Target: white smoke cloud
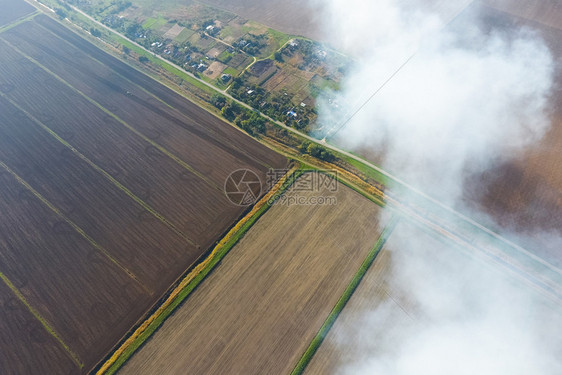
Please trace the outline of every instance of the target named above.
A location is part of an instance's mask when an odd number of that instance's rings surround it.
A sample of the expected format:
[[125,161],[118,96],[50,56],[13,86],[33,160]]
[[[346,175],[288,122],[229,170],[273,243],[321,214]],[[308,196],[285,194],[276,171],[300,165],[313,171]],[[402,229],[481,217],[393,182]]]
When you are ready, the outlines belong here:
[[486,165],[489,160],[516,152],[540,139],[549,128],[548,103],[554,69],[554,64],[549,50],[536,34],[527,29],[519,29],[508,34],[496,32],[486,35],[477,29],[477,20],[460,30],[445,28],[445,21],[436,14],[428,14],[421,10],[405,11],[390,0],[371,2],[359,0],[331,0],[327,9],[331,16],[336,43],[359,54],[359,59],[343,84],[343,96],[339,98],[340,110],[324,102],[320,116],[320,123],[342,123],[409,58],[413,57],[355,116],[337,135],[337,141],[349,148],[369,147],[375,149],[384,147],[389,150],[384,162],[385,168],[398,173],[404,179],[430,192],[436,191],[449,205],[461,195],[461,177],[467,163]]
[[[485,29],[475,8],[465,12],[462,21],[449,28],[446,24],[471,1],[405,0],[330,0],[323,2],[326,38],[358,59],[343,82],[341,92],[328,94],[320,104],[318,135],[352,150],[368,150],[375,154],[382,149],[382,165],[392,173],[450,206],[459,206],[466,171],[483,172],[495,161],[511,157],[540,140],[550,127],[548,108],[555,70],[555,64],[547,46],[536,32],[525,28],[502,31]],[[531,308],[537,304],[532,294],[520,290],[500,277],[487,279],[480,267],[454,262],[431,263],[424,256],[424,244],[397,231],[392,235],[402,240],[401,248],[408,248],[408,257],[400,257],[393,267],[393,284],[404,290],[410,290],[421,311],[415,323],[381,329],[380,325],[392,321],[393,310],[385,303],[375,311],[367,311],[359,322],[366,335],[340,338],[340,345],[350,345],[350,340],[359,340],[351,345],[361,353],[337,372],[348,374],[417,375],[473,374],[488,375],[511,374],[558,374],[562,372],[560,341],[544,341],[543,333],[561,328],[561,313]],[[341,130],[334,131],[377,91]],[[455,272],[442,272],[445,267]]]
[[[561,351],[562,339],[558,334],[562,318],[561,312],[521,284],[474,260],[461,261],[464,256],[437,241],[425,241],[424,234],[399,225],[399,236],[391,237],[389,245],[392,251],[393,277],[388,277],[382,286],[395,297],[381,303],[374,311],[364,311],[353,318],[353,329],[340,331],[337,344],[340,348],[353,347],[352,353],[336,372],[341,374],[422,375],[426,374],[437,375],[498,375],[559,374],[562,370]],[[397,299],[408,302],[407,316],[395,305]]]

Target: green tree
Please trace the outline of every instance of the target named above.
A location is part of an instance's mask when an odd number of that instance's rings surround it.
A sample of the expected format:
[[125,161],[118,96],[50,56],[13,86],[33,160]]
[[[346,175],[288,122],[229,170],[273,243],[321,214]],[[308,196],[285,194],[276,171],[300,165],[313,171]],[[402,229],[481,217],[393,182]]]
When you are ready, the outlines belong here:
[[225,106],[226,102],[226,97],[225,97],[222,95],[218,94],[214,94],[211,98],[210,100],[211,102],[216,108],[221,109]]
[[236,117],[236,115],[231,105],[226,105],[222,108],[221,113],[226,119],[227,119],[231,121]]
[[307,153],[307,150],[311,142],[305,141],[304,142],[303,141],[299,147],[300,152],[303,153]]
[[254,113],[250,118],[249,122],[252,129],[259,133],[265,133],[266,130],[265,121],[262,117]]
[[[314,143],[309,143],[306,149],[306,153],[307,153],[312,156],[325,161],[330,162],[334,161],[335,159],[335,155],[331,152],[325,148],[319,145]],[[302,144],[301,147],[303,146]]]
[[92,36],[97,37],[101,37],[101,33],[98,29],[94,28],[90,28],[90,32]]
[[61,8],[57,8],[55,11],[56,15],[61,19],[65,19],[67,17],[67,13],[62,9]]

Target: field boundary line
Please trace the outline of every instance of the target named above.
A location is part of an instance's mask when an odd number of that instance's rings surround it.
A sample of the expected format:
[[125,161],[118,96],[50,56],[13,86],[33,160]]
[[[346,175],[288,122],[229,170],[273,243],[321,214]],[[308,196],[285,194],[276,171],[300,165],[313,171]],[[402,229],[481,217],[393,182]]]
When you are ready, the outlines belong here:
[[316,352],[319,348],[339,316],[353,295],[355,291],[368,271],[390,236],[393,232],[400,219],[400,215],[394,214],[379,237],[376,243],[367,256],[340,298],[317,333],[291,373],[291,375],[302,375]]
[[18,181],[17,182],[23,186],[52,211],[66,222],[79,234],[113,263],[141,286],[144,291],[151,295],[154,293],[146,287],[137,277],[132,271],[128,270],[125,266],[121,265],[119,261],[112,256],[111,253],[104,248],[85,232],[84,230],[65,215],[55,206],[37,191],[28,183],[7,165],[2,161],[0,161],[0,167],[2,168]]
[[221,192],[223,192],[221,188],[201,173],[196,170],[184,161],[169,151],[164,147],[147,137],[118,116],[84,93],[69,83],[61,77],[21,50],[9,42],[5,38],[1,38],[5,43],[21,55],[33,63],[78,94],[105,113],[113,118],[123,126],[170,158],[175,162],[204,181],[209,186]]
[[40,14],[44,14],[40,10],[36,8],[35,11],[27,15],[21,17],[6,25],[0,26],[0,33],[2,33],[11,29],[23,23],[27,22],[31,20]]
[[206,258],[188,273],[157,310],[137,328],[133,334],[128,338],[96,372],[96,375],[109,374],[115,374],[121,367],[163,323],[168,316],[179,306],[229,252],[261,216],[271,207],[274,197],[283,193],[303,172],[298,164],[290,169],[274,186],[271,190],[260,199],[254,206],[220,241]]
[[57,341],[65,350],[71,357],[74,363],[81,369],[85,366],[80,359],[77,354],[75,354],[50,325],[46,320],[46,319],[41,316],[37,310],[35,310],[23,295],[8,278],[0,271],[0,278],[8,287],[15,295],[26,307],[30,312],[42,325]]
[[[180,97],[198,108],[210,114],[224,122],[230,126],[240,130],[238,127],[230,125],[227,120],[218,116],[214,113],[199,105],[180,93],[139,69],[126,61],[108,53],[86,39],[82,35],[78,34],[69,28],[64,28],[91,44],[104,53],[140,73],[152,79],[156,83],[165,87]],[[149,90],[143,87],[138,83],[124,76],[120,73],[110,67],[109,69],[115,74],[166,106],[183,116],[187,117],[182,111],[167,102]],[[218,135],[216,132],[200,125],[199,123],[195,122],[196,126],[203,130],[208,131],[218,140],[217,137],[222,138],[220,142],[231,147],[241,153],[245,155],[250,159],[263,166],[271,169],[272,166],[258,158],[250,156],[245,149],[238,147],[231,143],[223,136]],[[45,30],[66,44],[74,48],[79,49],[76,45],[60,36],[54,31],[35,21],[37,26]],[[89,53],[84,52],[84,55],[101,66],[108,68],[108,65],[104,63]]]
[[198,246],[189,237],[182,232],[172,223],[147,203],[137,196],[125,186],[118,181],[106,171],[100,167],[63,139],[55,132],[40,121],[4,94],[0,93],[0,97],[2,97],[8,101],[16,108],[25,114],[29,118],[58,141],[70,150],[91,167],[107,179],[113,184],[155,217],[188,243],[193,246]]

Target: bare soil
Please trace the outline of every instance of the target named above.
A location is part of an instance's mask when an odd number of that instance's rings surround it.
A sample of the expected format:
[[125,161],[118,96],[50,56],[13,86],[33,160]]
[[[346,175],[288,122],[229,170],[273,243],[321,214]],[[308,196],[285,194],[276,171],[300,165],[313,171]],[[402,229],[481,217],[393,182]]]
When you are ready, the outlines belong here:
[[[180,276],[196,262],[246,210],[229,202],[223,191],[224,181],[232,171],[242,168],[252,169],[264,182],[268,168],[284,168],[286,160],[164,86],[110,56],[46,16],[38,16],[0,34],[0,161],[5,165],[0,168],[1,189],[0,196],[0,271],[26,299],[30,306],[59,336],[60,342],[36,328],[40,321],[23,305],[21,317],[5,312],[6,318],[15,324],[0,324],[0,346],[9,348],[0,355],[2,373],[85,373],[91,370],[150,309]],[[45,346],[30,343],[23,321],[34,320],[29,329]],[[16,292],[3,292],[8,283],[0,282],[0,301],[14,300]],[[65,353],[74,352],[78,360],[69,363]]]
[[[185,373],[208,374],[286,374],[290,372],[334,306],[381,232],[378,222],[381,208],[341,184],[336,194],[337,206],[276,205],[268,211],[195,292],[132,358],[122,370],[121,374]],[[319,194],[312,192],[298,192],[300,196],[309,197]],[[323,197],[334,193],[324,192]]]
[[20,18],[32,13],[35,9],[34,7],[27,3],[22,0],[3,0],[2,5],[2,9],[0,13],[0,27],[7,25],[15,21]]
[[[467,324],[471,324],[471,318],[461,318],[467,315],[479,316],[481,308],[480,303],[490,303],[497,291],[519,290],[527,288],[515,279],[507,278],[503,272],[476,261],[470,254],[441,240],[434,234],[430,234],[403,220],[396,228],[305,370],[306,375],[317,374],[322,375],[329,374],[356,373],[358,366],[376,363],[390,365],[398,363],[396,357],[405,347],[412,344],[411,337],[427,330],[430,325],[445,326],[441,321],[452,322],[458,319]],[[530,302],[533,307],[533,317],[543,313],[555,319],[551,321],[533,321],[532,332],[542,332],[541,339],[558,346],[558,350],[562,350],[562,342],[556,331],[561,322],[560,307],[540,295],[531,294]],[[512,309],[510,297],[517,301],[515,295],[499,298],[498,305],[507,310]],[[511,337],[511,328],[503,327],[494,332],[499,337]],[[492,312],[500,311],[497,305]],[[507,348],[511,343],[505,342]],[[473,279],[477,274],[479,279]],[[442,320],[436,322],[436,317]]]
[[266,4],[260,0],[205,0],[203,3],[234,13],[242,17],[259,22],[272,28],[293,35],[299,35],[315,39],[321,39],[321,35],[319,25],[319,16],[317,11],[311,5],[306,2],[301,2],[294,0],[269,0]]
[[[551,127],[542,140],[515,157],[498,161],[494,167],[479,176],[472,176],[471,183],[466,190],[466,199],[493,216],[500,226],[518,234],[513,239],[547,260],[561,266],[562,258],[561,243],[552,239],[562,236],[562,152],[562,69],[558,66],[556,70],[554,90],[550,99]],[[515,27],[526,27],[534,30],[543,37],[556,62],[562,57],[562,4],[554,1],[516,0],[501,1],[487,0],[479,4],[479,12],[484,15],[487,26],[508,30]]]

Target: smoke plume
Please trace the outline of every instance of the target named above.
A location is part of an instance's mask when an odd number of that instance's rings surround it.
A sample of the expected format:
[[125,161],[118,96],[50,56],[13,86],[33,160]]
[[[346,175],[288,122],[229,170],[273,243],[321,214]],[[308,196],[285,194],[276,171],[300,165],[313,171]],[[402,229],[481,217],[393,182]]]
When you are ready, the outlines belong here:
[[[350,150],[376,155],[382,166],[396,176],[450,206],[460,207],[466,170],[474,173],[483,172],[495,162],[512,157],[539,141],[550,128],[549,107],[556,65],[548,48],[537,32],[527,28],[495,28],[484,22],[477,6],[466,7],[471,1],[407,0],[329,0],[322,1],[325,39],[355,58],[344,80],[341,91],[327,93],[321,101],[317,135]],[[392,320],[392,309],[384,303],[373,311],[365,311],[360,322],[362,330],[371,330],[377,334],[338,338],[341,345],[351,345],[367,349],[339,369],[339,373],[395,375],[450,374],[561,374],[560,340],[549,341],[548,334],[561,329],[561,313],[532,307],[538,305],[532,293],[522,289],[498,273],[489,278],[481,266],[449,260],[444,252],[442,262],[430,262],[424,242],[397,229],[392,236],[396,253],[392,271],[395,289],[409,290],[420,311],[414,323],[381,328],[381,324]],[[375,340],[391,342],[383,349],[369,350]],[[455,17],[462,12],[461,20]]]

